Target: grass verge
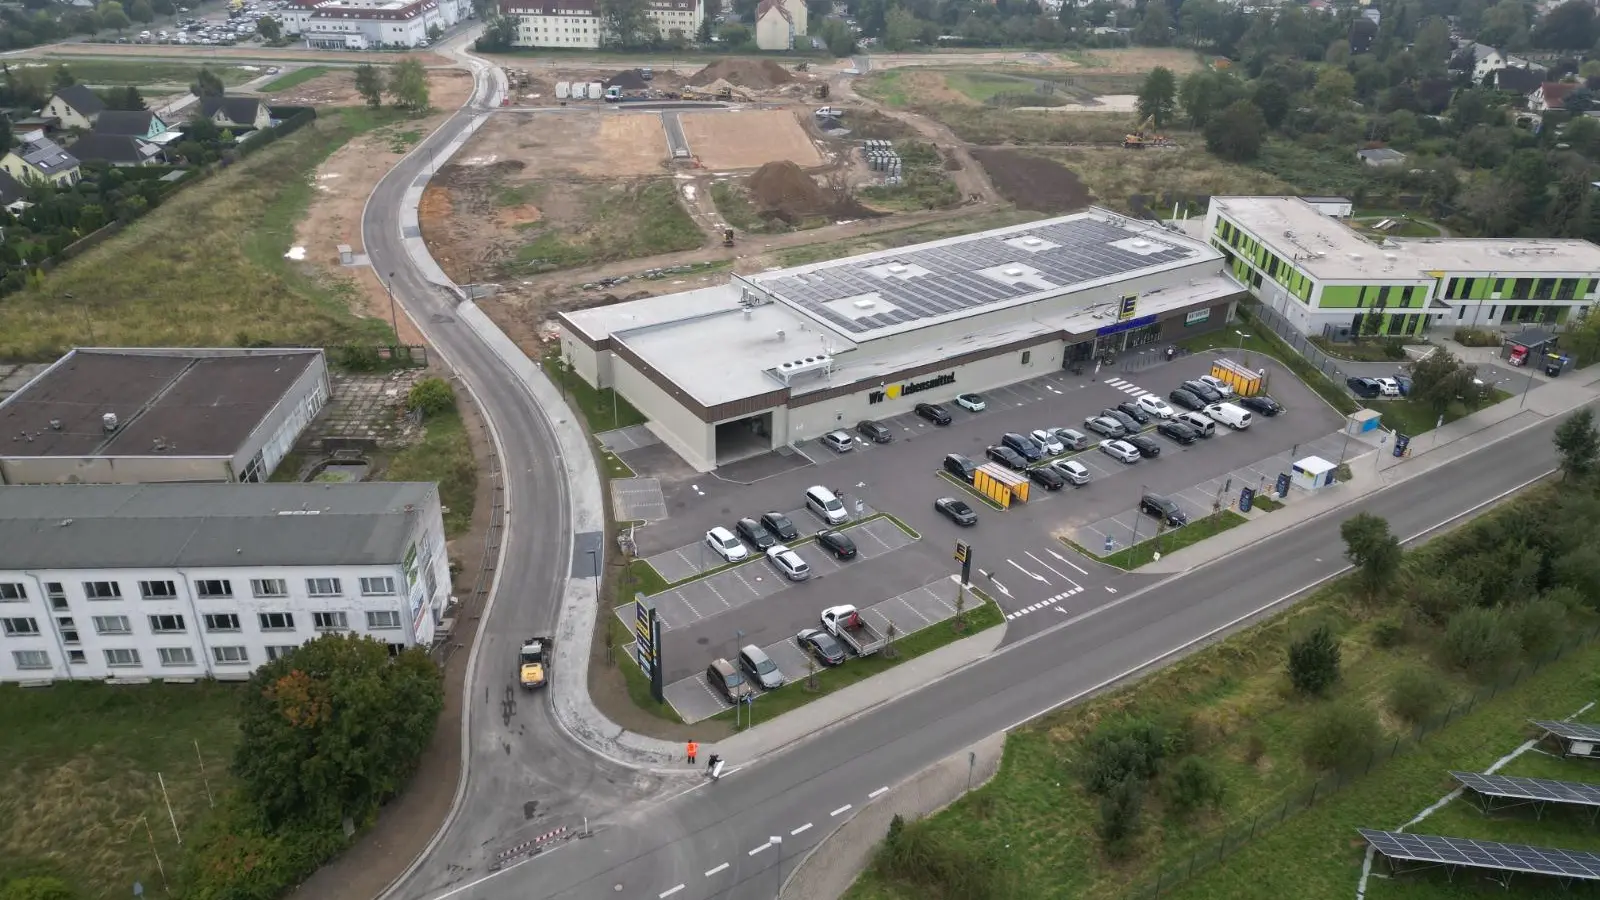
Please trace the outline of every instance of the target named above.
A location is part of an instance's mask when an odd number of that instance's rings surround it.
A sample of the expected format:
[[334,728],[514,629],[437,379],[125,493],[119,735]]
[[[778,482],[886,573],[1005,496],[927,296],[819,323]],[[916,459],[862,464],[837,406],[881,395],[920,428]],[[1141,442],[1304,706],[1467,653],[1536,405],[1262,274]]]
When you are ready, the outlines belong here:
[[[828,668],[819,666],[816,672],[817,690],[808,690],[805,683],[808,676],[804,673],[794,673],[784,687],[761,694],[754,706],[755,725],[806,705],[822,697],[869,679],[909,660],[1003,623],[1005,616],[991,599],[964,612],[966,627],[955,631],[953,619],[939,622],[894,641],[895,657],[891,660],[881,652],[868,657],[849,659],[844,665]],[[736,710],[730,709],[713,716],[711,720],[734,723]],[[739,713],[741,728],[753,727],[744,723],[744,712]]]
[[729,181],[717,181],[712,184],[710,190],[712,199],[716,208],[728,225],[744,233],[773,234],[794,230],[792,226],[780,219],[762,217],[751,202],[747,190]]
[[219,799],[232,783],[228,768],[237,738],[238,686],[201,680],[194,684],[111,685],[87,682],[60,682],[40,690],[0,684],[0,753],[6,758],[7,776],[0,785],[0,883],[23,874],[56,875],[85,897],[124,897],[136,880],[148,886],[161,884],[145,822],[169,874],[183,853],[174,836],[157,773],[164,782],[178,830],[185,834],[209,809],[207,790]]
[[528,230],[538,235],[517,250],[514,268],[520,275],[695,249],[704,245],[707,237],[679,201],[677,189],[670,179],[650,179],[622,185],[593,186],[584,190],[577,202],[583,211],[582,228],[573,223],[553,228],[537,222]]
[[1413,437],[1435,429],[1439,424],[1447,424],[1468,415],[1480,409],[1509,399],[1511,395],[1505,391],[1493,390],[1489,399],[1482,407],[1473,407],[1459,401],[1452,402],[1442,416],[1430,406],[1408,397],[1371,400],[1372,407],[1382,413],[1381,423],[1383,427]]
[[630,658],[624,658],[632,653],[633,634],[615,615],[607,615],[609,640],[615,658],[614,663],[622,673],[630,702],[642,711],[668,722],[682,724],[682,719],[669,703],[655,701],[651,683],[636,661]]
[[[1251,329],[1250,337],[1243,339],[1243,349],[1272,357],[1285,365],[1314,391],[1343,415],[1349,415],[1362,407],[1342,384],[1336,384],[1252,315],[1246,306],[1242,304],[1238,307],[1239,321]],[[1234,329],[1219,329],[1182,340],[1180,345],[1197,352],[1214,349],[1239,350],[1241,343]]]
[[445,534],[448,539],[469,531],[476,498],[477,465],[464,424],[458,412],[452,409],[426,420],[420,440],[396,454],[390,461],[384,475],[386,481],[438,482],[441,504],[445,507],[444,518]]
[[1284,504],[1277,499],[1267,494],[1257,494],[1252,500],[1252,508],[1258,508],[1266,512],[1273,512],[1283,508]]
[[283,75],[266,83],[258,89],[262,94],[272,94],[293,88],[326,74],[332,70],[322,66],[308,66]]
[[[52,74],[57,66],[65,66],[78,82],[98,86],[125,85],[142,86],[162,84],[177,84],[188,85],[194,81],[201,65],[176,62],[104,59],[91,59],[72,57],[49,60]],[[221,79],[226,87],[238,85],[260,76],[263,71],[247,69],[237,66],[207,64],[207,68]]]
[[1165,530],[1151,539],[1098,558],[1101,562],[1126,570],[1136,569],[1154,560],[1156,553],[1170,554],[1243,524],[1249,520],[1234,511],[1226,509],[1191,522],[1183,527]]
[[557,350],[544,356],[541,360],[544,371],[563,391],[569,402],[575,405],[588,424],[591,433],[598,433],[632,425],[643,424],[646,420],[645,416],[611,389],[598,389],[590,385],[579,375],[569,369]]

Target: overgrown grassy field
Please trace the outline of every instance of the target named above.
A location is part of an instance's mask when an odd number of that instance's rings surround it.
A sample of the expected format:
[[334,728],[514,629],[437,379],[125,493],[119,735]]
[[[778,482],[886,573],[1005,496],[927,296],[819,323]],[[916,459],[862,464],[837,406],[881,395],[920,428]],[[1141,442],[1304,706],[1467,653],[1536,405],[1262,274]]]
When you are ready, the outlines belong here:
[[671,179],[651,179],[623,185],[592,186],[583,191],[580,203],[584,216],[581,225],[543,228],[536,238],[518,249],[513,270],[519,273],[539,272],[694,249],[705,244],[706,236],[679,201],[677,190]]
[[[349,301],[355,288],[351,280],[318,278],[286,259],[296,222],[304,213],[314,192],[309,176],[329,154],[359,133],[401,120],[396,112],[353,109],[326,114],[294,134],[203,181],[177,190],[163,205],[121,233],[46,276],[40,285],[8,297],[0,307],[0,358],[39,360],[55,358],[72,346],[232,346],[254,341],[293,346],[326,346],[344,343],[383,343],[393,338],[386,322],[354,316]],[[329,253],[331,248],[307,248],[310,253]]]
[[457,411],[452,410],[430,417],[423,426],[424,436],[418,441],[392,457],[382,480],[397,482],[405,481],[438,482],[441,504],[445,507],[444,522],[446,538],[452,538],[469,531],[475,504],[475,491],[477,479],[477,465],[462,419]]
[[1163,217],[1170,215],[1172,209],[1162,203],[1163,196],[1190,197],[1237,195],[1268,195],[1292,192],[1291,186],[1275,176],[1255,168],[1228,163],[1206,153],[1203,140],[1187,140],[1182,149],[1132,151],[1119,148],[1061,148],[1035,150],[1036,154],[1057,161],[1073,172],[1095,196],[1113,207],[1129,210],[1128,199],[1136,193],[1150,198]]
[[1012,209],[1004,209],[988,213],[960,217],[934,223],[878,232],[844,240],[803,246],[777,251],[776,256],[782,266],[802,265],[852,254],[905,246],[949,236],[1034,221],[1046,217],[1045,213]]
[[876,208],[894,211],[906,211],[949,208],[961,204],[962,197],[959,189],[944,169],[944,158],[934,145],[917,141],[896,141],[894,146],[902,161],[902,182],[897,185],[876,185],[863,188],[860,192],[860,197]]
[[781,233],[793,230],[792,226],[777,218],[765,218],[759,215],[745,188],[730,181],[715,181],[711,186],[710,191],[713,203],[728,225],[742,232],[760,234]]
[[30,689],[0,684],[0,753],[5,759],[6,777],[0,780],[0,882],[21,874],[52,874],[64,879],[87,899],[128,898],[135,880],[144,883],[148,896],[159,896],[162,882],[155,859],[158,853],[170,877],[181,855],[159,781],[163,779],[179,832],[186,834],[208,807],[207,790],[218,799],[231,783],[228,768],[237,736],[235,715],[238,686],[203,681],[192,685],[120,685],[60,682],[48,688]]
[[[1135,123],[1127,113],[1017,111],[975,106],[942,105],[917,110],[946,124],[960,137],[969,143],[989,145],[999,144],[1106,143],[1121,142]],[[1200,139],[1188,133],[1168,133],[1170,138],[1184,144],[1191,144]]]
[[569,403],[573,404],[588,424],[592,434],[645,423],[646,418],[626,400],[609,388],[598,389],[590,385],[579,375],[568,369],[558,350],[543,356],[540,361],[544,371],[563,391]]
[[[52,71],[64,64],[78,82],[99,86],[122,85],[191,84],[202,64],[132,59],[91,59],[72,57],[51,59],[46,62]],[[241,84],[264,74],[265,67],[248,69],[235,65],[205,65],[228,86]]]
[[282,75],[266,83],[259,88],[261,92],[267,94],[280,92],[303,84],[328,73],[331,69],[321,66],[307,66]]

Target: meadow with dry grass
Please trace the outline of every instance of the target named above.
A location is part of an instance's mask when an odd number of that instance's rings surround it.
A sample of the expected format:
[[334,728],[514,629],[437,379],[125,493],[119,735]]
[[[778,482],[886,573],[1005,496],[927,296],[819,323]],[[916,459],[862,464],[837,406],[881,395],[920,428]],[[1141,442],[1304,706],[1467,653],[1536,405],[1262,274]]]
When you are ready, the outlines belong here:
[[1129,150],[1120,148],[1037,148],[1030,151],[1058,162],[1076,174],[1102,205],[1125,211],[1130,210],[1129,197],[1136,194],[1153,198],[1157,204],[1163,196],[1194,197],[1237,195],[1270,195],[1293,192],[1291,186],[1273,175],[1252,167],[1227,162],[1205,152],[1203,139],[1197,135],[1183,135],[1180,149]]

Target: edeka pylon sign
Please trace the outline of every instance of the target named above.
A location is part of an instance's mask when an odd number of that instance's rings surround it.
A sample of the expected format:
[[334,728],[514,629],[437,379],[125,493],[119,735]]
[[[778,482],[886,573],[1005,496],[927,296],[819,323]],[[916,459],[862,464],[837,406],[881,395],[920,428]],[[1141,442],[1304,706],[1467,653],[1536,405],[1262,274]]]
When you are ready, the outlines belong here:
[[869,393],[869,404],[875,404],[880,403],[887,399],[893,399],[948,385],[955,384],[956,376],[953,371],[924,381],[909,382],[899,385],[889,386],[881,390],[876,390]]

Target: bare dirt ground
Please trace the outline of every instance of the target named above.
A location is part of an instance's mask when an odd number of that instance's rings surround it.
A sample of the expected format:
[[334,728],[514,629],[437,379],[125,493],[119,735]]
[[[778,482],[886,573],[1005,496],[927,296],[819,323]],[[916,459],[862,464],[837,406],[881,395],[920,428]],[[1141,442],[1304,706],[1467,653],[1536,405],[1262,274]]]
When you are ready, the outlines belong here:
[[691,151],[708,168],[719,170],[756,168],[770,161],[789,160],[805,168],[822,165],[823,158],[800,123],[797,112],[790,110],[745,110],[737,112],[685,113],[679,116]]
[[1019,208],[1047,212],[1069,212],[1084,209],[1095,199],[1074,173],[1056,162],[1016,150],[985,148],[971,151],[977,159],[991,174],[1000,192]]
[[[390,318],[388,295],[377,274],[368,267],[349,269],[340,266],[337,247],[344,243],[362,253],[361,215],[366,199],[377,183],[416,142],[401,137],[408,134],[425,135],[439,126],[470,94],[472,83],[470,74],[449,69],[429,72],[430,95],[437,112],[357,137],[329,157],[313,176],[317,191],[302,220],[296,225],[295,244],[306,248],[306,266],[327,278],[353,278],[359,287],[352,295],[352,307],[357,314],[384,319]],[[400,338],[406,344],[425,344],[416,326],[402,313],[398,313]],[[345,81],[353,81],[352,76],[344,75]]]
[[604,113],[510,112],[496,113],[472,138],[457,160],[464,164],[490,164],[501,161],[520,161],[542,177],[574,175],[586,177],[623,177],[664,173],[667,156],[666,137],[658,114],[610,111]]

